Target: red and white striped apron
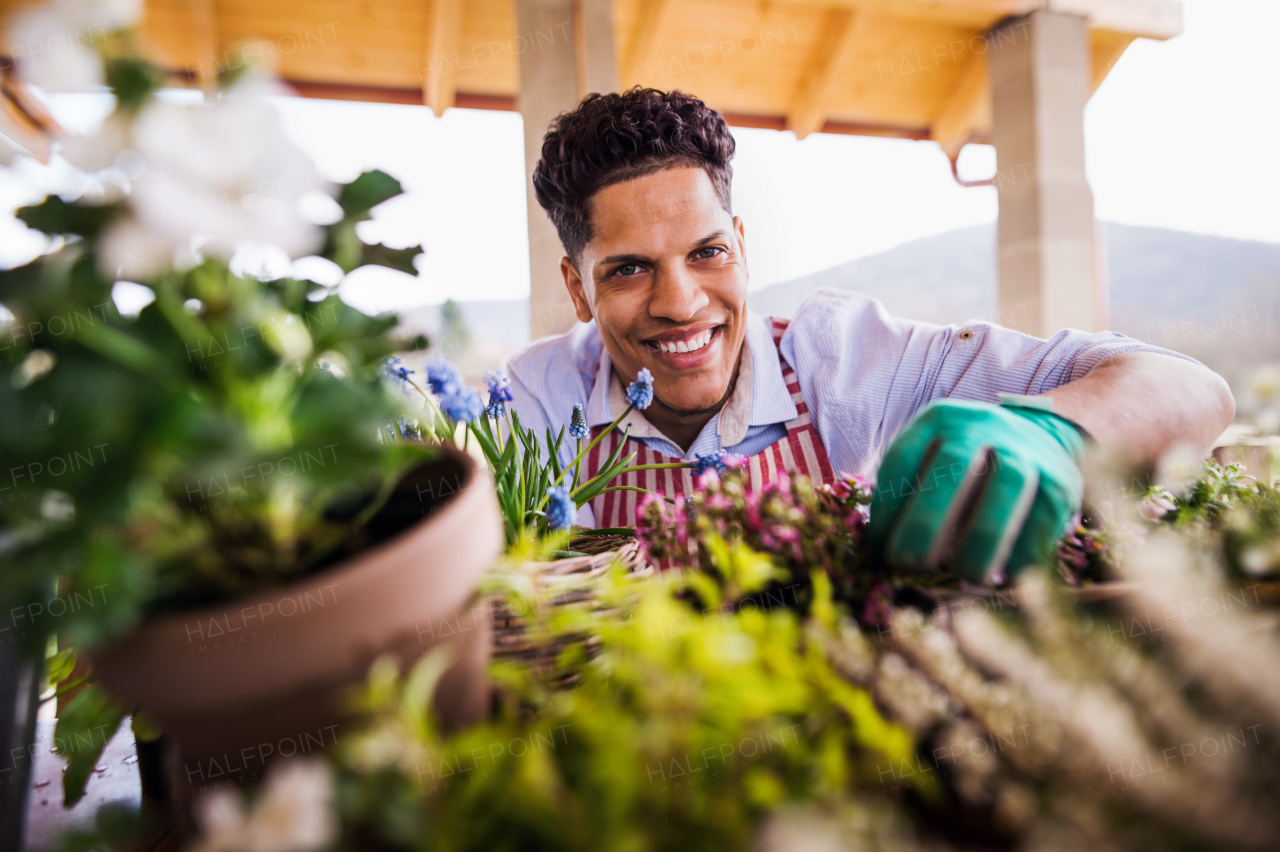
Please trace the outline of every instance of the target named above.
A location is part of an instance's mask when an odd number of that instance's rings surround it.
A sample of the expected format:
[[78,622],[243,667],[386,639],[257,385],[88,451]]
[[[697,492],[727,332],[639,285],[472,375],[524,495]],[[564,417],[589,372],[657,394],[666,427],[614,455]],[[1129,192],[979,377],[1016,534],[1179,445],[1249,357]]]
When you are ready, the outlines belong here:
[[[750,486],[754,491],[776,479],[780,472],[805,475],[818,484],[829,484],[835,481],[834,472],[817,432],[813,426],[794,371],[778,351],[785,384],[797,409],[797,416],[786,423],[786,435],[760,452],[747,458]],[[615,477],[608,485],[639,487],[677,500],[694,492],[691,469],[666,469],[631,472]],[[603,528],[634,525],[637,504],[645,496],[635,491],[614,491],[597,496],[591,502],[597,526]],[[584,460],[583,482],[595,476],[621,440],[622,431],[621,426],[601,439]],[[675,463],[683,460],[651,449],[633,438],[636,465]],[[774,344],[777,348],[790,320],[771,319]],[[591,438],[595,438],[607,425],[593,427]]]

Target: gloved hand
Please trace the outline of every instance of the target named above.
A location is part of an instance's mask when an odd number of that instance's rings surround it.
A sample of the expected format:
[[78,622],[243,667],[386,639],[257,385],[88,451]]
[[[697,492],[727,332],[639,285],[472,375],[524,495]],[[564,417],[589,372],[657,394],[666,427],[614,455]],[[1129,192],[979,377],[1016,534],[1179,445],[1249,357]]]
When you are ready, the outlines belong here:
[[1031,564],[1052,565],[1057,542],[1082,501],[1083,477],[1076,462],[1085,448],[1082,434],[1072,423],[1041,408],[1024,405],[1035,398],[1013,397],[1000,405],[946,399],[929,405],[891,444],[880,467],[870,515],[870,534],[873,547],[892,565],[907,570],[927,570],[947,565],[969,581],[997,584]]

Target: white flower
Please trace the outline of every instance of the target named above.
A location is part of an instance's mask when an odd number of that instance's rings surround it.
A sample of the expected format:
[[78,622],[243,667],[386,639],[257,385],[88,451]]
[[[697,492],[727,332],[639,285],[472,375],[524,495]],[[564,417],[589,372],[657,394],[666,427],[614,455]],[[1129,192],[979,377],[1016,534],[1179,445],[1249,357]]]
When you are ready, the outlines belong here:
[[[284,135],[276,111],[264,98],[281,92],[273,83],[251,78],[225,93],[215,104],[181,105],[156,101],[144,108],[133,127],[132,145],[146,165],[132,185],[131,208],[144,237],[126,228],[103,237],[103,273],[114,274],[122,257],[132,254],[151,260],[160,255],[140,248],[166,245],[169,254],[188,252],[197,240],[203,253],[229,260],[238,245],[249,241],[277,246],[293,258],[308,255],[320,247],[323,231],[303,216],[298,200],[307,193],[325,185],[306,156]],[[145,267],[131,277],[144,277],[155,270]]]
[[329,765],[321,758],[286,760],[276,765],[268,776],[265,789],[251,811],[246,813],[242,796],[230,790],[217,790],[202,796],[195,802],[194,815],[201,836],[189,852],[308,852],[328,846],[337,837],[338,823],[333,804],[333,777]]
[[9,50],[19,65],[23,79],[50,92],[82,91],[100,86],[104,83],[103,67],[95,45],[109,33],[134,25],[140,18],[143,0],[56,0],[47,5],[24,12],[15,18],[9,30]]
[[131,216],[118,216],[108,226],[100,240],[98,259],[100,270],[112,280],[148,280],[161,274],[174,266],[178,253],[173,245],[163,240]]
[[130,129],[128,121],[118,112],[107,117],[92,135],[66,134],[58,137],[58,154],[78,169],[90,173],[112,167],[130,145]]
[[17,62],[23,79],[49,92],[69,92],[90,90],[104,84],[104,74],[101,59],[92,45],[93,34],[76,26],[59,15],[55,7],[51,6],[25,12],[17,16],[9,30],[10,49]]

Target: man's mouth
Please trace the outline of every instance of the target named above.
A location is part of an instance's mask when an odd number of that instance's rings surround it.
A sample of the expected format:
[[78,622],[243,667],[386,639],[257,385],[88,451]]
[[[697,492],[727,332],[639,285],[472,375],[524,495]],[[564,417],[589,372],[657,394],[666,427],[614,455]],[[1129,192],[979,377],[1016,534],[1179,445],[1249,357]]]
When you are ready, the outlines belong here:
[[684,353],[696,351],[709,344],[716,330],[714,328],[700,332],[689,337],[677,340],[661,340],[651,341],[650,344],[663,352],[674,353]]
[[675,330],[645,341],[645,345],[653,352],[656,358],[672,367],[684,369],[701,366],[711,354],[714,345],[724,329],[724,325],[712,325],[704,324],[699,327]]

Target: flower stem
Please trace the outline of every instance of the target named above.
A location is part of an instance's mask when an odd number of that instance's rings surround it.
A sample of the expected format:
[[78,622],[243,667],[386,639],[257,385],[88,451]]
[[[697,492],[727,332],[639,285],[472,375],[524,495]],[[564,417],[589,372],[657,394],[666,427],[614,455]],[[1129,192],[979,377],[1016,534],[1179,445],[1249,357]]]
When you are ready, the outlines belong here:
[[629,466],[618,471],[617,475],[629,472],[652,470],[675,469],[685,469],[694,467],[694,463],[690,462],[681,462],[677,463],[664,463]]
[[[431,412],[431,429],[439,438],[440,432],[438,428],[440,418],[446,417],[432,397],[428,394],[411,379],[402,376],[401,379],[412,387],[422,396],[428,408]],[[456,432],[450,432],[450,443],[456,447]]]
[[631,486],[610,486],[601,490],[600,494],[617,491],[631,491],[646,494],[652,494],[656,496],[661,496],[663,500],[674,505],[675,500],[664,495],[660,495],[642,488]]
[[[621,422],[633,409],[635,405],[629,404],[625,410],[605,429],[600,432],[585,448],[580,449],[568,467],[577,467],[585,455],[600,442],[605,435],[613,431]],[[537,508],[540,509],[547,503],[548,496],[544,494]]]

